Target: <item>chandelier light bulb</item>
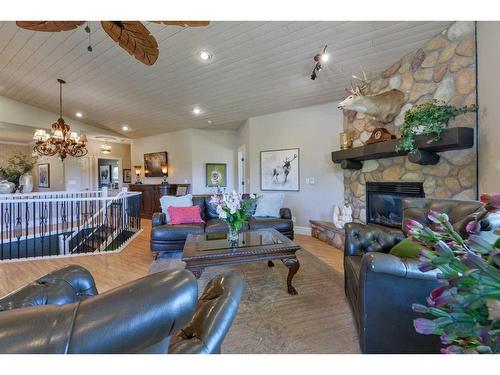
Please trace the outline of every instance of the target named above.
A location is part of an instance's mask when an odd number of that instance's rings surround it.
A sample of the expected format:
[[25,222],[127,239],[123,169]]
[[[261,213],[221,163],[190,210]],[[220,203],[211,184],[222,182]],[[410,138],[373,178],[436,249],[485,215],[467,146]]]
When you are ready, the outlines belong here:
[[329,59],[329,55],[325,53],[323,53],[320,58],[322,62],[327,62]]

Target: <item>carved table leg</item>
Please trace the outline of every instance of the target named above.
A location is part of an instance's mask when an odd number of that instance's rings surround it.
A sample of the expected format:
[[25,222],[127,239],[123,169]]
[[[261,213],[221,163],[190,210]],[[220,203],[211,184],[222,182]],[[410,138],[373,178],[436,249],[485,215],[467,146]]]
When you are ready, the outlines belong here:
[[193,268],[186,268],[191,272],[192,272],[196,279],[198,279],[200,278],[203,271],[203,268],[197,268],[191,269]]
[[268,267],[274,267],[275,266],[273,261],[269,260],[268,263]]
[[287,285],[288,293],[291,295],[296,295],[298,294],[297,290],[293,287],[292,282],[292,280],[294,276],[298,271],[300,267],[300,264],[297,258],[287,258],[282,260],[282,261],[286,267],[287,266],[289,270],[287,278]]

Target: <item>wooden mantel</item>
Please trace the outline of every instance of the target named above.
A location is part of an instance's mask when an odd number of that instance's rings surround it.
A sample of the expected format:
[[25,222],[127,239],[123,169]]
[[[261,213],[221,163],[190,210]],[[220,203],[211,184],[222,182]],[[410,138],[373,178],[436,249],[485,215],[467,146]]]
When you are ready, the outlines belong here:
[[399,141],[398,139],[391,140],[338,151],[331,152],[332,161],[341,165],[342,169],[353,169],[358,170],[362,168],[362,161],[408,155],[409,161],[423,165],[436,165],[439,161],[439,157],[438,152],[471,148],[474,144],[474,129],[467,127],[458,127],[443,130],[440,141],[428,143],[433,137],[425,135],[415,137],[418,150],[410,154],[406,151],[396,152],[396,146]]

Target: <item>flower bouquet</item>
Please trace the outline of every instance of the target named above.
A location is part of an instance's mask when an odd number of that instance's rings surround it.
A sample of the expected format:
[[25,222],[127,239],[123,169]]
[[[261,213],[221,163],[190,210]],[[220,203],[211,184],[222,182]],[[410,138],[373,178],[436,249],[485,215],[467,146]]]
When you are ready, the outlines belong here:
[[[421,250],[419,260],[419,268],[423,273],[436,268],[440,271],[439,277],[443,281],[443,285],[433,290],[427,300],[427,306],[416,304],[412,306],[415,312],[432,315],[434,319],[419,318],[413,321],[417,333],[439,335],[443,346],[441,353],[500,353],[500,238],[492,243],[473,233],[466,241],[455,231],[446,214],[431,211],[428,216],[437,227],[433,230],[413,220],[408,223],[409,235],[432,250]],[[500,208],[500,194],[481,196],[487,212]],[[478,232],[481,227],[477,219],[467,225],[467,231],[471,233]],[[493,231],[496,235],[500,234],[497,229]]]
[[217,213],[220,219],[224,220],[228,226],[228,238],[231,243],[235,243],[238,239],[238,231],[247,223],[250,216],[250,211],[252,207],[258,199],[254,194],[251,194],[248,199],[243,199],[241,194],[234,191],[231,193],[226,193],[218,190],[211,198],[210,203],[216,205]]

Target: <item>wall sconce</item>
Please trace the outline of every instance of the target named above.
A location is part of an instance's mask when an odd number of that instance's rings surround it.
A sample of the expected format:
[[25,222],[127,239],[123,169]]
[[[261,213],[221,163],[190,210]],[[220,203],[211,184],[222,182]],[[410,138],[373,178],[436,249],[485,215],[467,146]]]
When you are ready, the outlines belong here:
[[136,179],[135,183],[138,184],[142,184],[140,177],[141,175],[142,167],[141,165],[138,165],[134,166],[135,173],[136,175]]
[[168,185],[168,165],[166,164],[162,164],[161,169],[163,177],[162,185]]

